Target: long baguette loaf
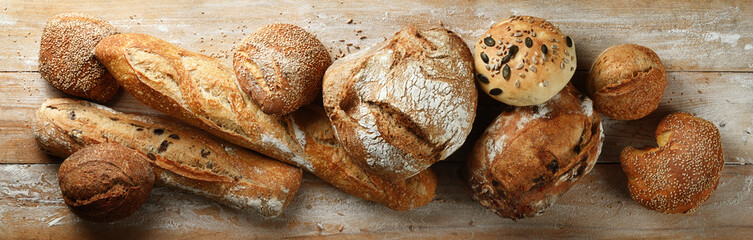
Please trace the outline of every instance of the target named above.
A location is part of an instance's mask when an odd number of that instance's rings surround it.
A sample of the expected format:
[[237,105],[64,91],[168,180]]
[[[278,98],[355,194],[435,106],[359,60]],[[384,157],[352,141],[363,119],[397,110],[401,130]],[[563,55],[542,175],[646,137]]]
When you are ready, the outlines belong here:
[[428,204],[433,197],[437,182],[435,174],[430,170],[424,171],[411,178],[397,181],[384,179],[367,173],[352,161],[336,139],[332,127],[321,106],[307,106],[302,110],[285,116],[277,117],[264,114],[258,105],[242,92],[232,71],[215,59],[182,49],[155,37],[141,34],[119,34],[103,39],[95,49],[95,55],[105,65],[121,86],[146,105],[197,126],[229,141],[264,154],[278,160],[298,166],[316,175],[338,188],[357,197],[381,203],[392,209],[405,210]]
[[47,100],[37,112],[32,127],[38,145],[44,150],[54,155],[65,157],[88,145],[106,142],[115,142],[144,154],[153,163],[157,183],[186,190],[208,197],[224,204],[241,210],[258,212],[265,216],[275,216],[280,214],[293,197],[300,185],[302,177],[300,169],[285,164],[232,145],[184,125],[155,117],[135,115],[120,113],[105,107],[85,101],[60,98],[55,98]]

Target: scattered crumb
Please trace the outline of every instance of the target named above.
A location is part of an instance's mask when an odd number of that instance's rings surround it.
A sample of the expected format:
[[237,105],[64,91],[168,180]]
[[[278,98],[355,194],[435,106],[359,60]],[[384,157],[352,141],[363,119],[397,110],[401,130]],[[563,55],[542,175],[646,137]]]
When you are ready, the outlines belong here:
[[349,19],[347,22],[347,24],[352,24],[353,23],[353,19]]
[[344,214],[340,212],[336,213],[341,216],[344,216]]
[[338,229],[339,232],[343,232],[344,228],[343,224],[342,226],[341,224]]
[[469,226],[475,226],[475,222],[474,221],[470,221],[469,224]]
[[414,231],[414,227],[415,226],[411,225],[409,227],[410,232],[413,232]]

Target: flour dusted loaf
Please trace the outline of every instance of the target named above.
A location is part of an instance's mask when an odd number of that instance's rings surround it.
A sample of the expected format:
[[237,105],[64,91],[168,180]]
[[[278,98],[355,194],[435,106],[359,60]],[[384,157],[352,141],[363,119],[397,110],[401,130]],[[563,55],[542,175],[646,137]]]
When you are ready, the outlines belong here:
[[493,98],[506,104],[517,106],[525,106],[541,104],[550,99],[566,86],[572,77],[577,66],[577,61],[575,53],[575,45],[572,39],[546,20],[539,18],[527,16],[514,16],[495,24],[476,42],[473,54],[477,80],[481,89]]
[[392,38],[374,47],[338,60],[327,70],[323,82],[323,96],[325,108],[341,143],[357,163],[377,175],[393,179],[403,179],[414,175],[426,169],[434,163],[447,157],[461,146],[470,131],[477,106],[477,94],[473,78],[472,60],[469,49],[459,36],[448,30],[440,27],[424,28],[410,26],[395,34]]
[[102,143],[116,143],[139,152],[152,164],[157,183],[189,191],[215,200],[223,204],[240,210],[259,213],[265,216],[277,216],[292,200],[301,182],[302,176],[300,169],[279,162],[219,140],[191,127],[180,124],[170,119],[120,113],[106,107],[85,101],[61,98],[53,98],[46,101],[38,110],[32,123],[32,129],[38,145],[47,152],[57,156],[66,157],[87,146]]
[[686,213],[695,211],[702,203],[706,201],[717,186],[724,163],[724,156],[719,131],[713,123],[686,113],[673,113],[663,118],[655,132],[658,145],[657,148],[650,147],[636,148],[629,146],[624,149],[620,156],[620,162],[628,180],[628,185],[632,198],[645,207],[649,209],[664,213]]
[[151,165],[146,157],[138,152],[116,143],[103,143],[85,147],[69,156],[60,166],[58,176],[60,188],[65,202],[76,215],[87,220],[97,222],[113,222],[132,215],[148,199],[155,180]]
[[604,135],[598,115],[592,111],[592,102],[586,97],[578,93],[572,85],[568,85],[558,94],[544,104],[525,107],[517,107],[512,110],[501,113],[476,142],[467,159],[465,168],[461,174],[466,183],[465,190],[472,198],[502,217],[515,219],[540,215],[563,193],[570,189],[578,180],[592,169],[600,152]]
[[241,88],[255,100],[265,114],[282,115],[287,114],[314,100],[321,93],[321,81],[326,69],[331,63],[331,59],[324,45],[312,34],[297,26],[289,24],[271,24],[262,27],[253,32],[238,46],[233,58],[233,66]]
[[101,19],[76,13],[58,14],[48,21],[42,32],[39,56],[39,71],[42,78],[61,91],[74,96],[86,98],[101,102],[111,99],[120,88],[106,69],[94,56],[94,49],[97,43],[104,37],[116,34],[116,30],[112,25]]
[[306,106],[288,115],[278,116],[265,114],[251,98],[241,90],[233,72],[216,59],[182,49],[155,37],[141,34],[119,34],[103,39],[95,50],[96,55],[125,89],[141,102],[157,110],[171,115],[233,143],[251,149],[275,159],[303,168],[345,192],[364,199],[378,202],[396,210],[407,210],[427,204],[433,199],[437,181],[436,176],[429,168],[411,178],[398,180],[382,178],[366,172],[351,159],[336,139],[330,123],[321,107]]

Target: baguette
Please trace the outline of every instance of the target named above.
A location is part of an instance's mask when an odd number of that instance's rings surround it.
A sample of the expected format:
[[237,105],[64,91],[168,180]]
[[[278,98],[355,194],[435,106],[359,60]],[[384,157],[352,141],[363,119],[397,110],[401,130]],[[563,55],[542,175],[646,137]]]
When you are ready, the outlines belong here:
[[95,55],[106,67],[122,87],[143,103],[157,110],[178,118],[231,142],[256,151],[275,159],[303,168],[338,188],[357,197],[377,202],[396,210],[407,210],[428,204],[433,197],[437,182],[436,175],[430,170],[426,170],[409,179],[401,180],[384,179],[365,172],[347,154],[334,136],[334,132],[322,106],[306,106],[304,110],[283,116],[274,116],[263,113],[260,107],[241,90],[233,72],[216,59],[182,49],[155,37],[141,34],[120,34],[104,38],[95,49]]
[[244,149],[235,147],[202,132],[172,121],[155,117],[126,114],[89,102],[62,98],[47,99],[37,112],[32,124],[35,139],[42,149],[54,155],[66,157],[86,146],[106,142],[115,142],[144,154],[153,165],[157,183],[190,191],[243,211],[254,211],[266,216],[278,216],[290,202],[301,183],[302,175],[300,169],[278,162]]

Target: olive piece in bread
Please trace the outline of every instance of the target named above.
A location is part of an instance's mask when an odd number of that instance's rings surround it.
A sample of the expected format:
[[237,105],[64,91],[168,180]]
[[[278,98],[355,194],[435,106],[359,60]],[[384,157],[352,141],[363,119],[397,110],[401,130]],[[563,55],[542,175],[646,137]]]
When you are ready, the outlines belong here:
[[613,119],[624,120],[636,120],[644,117],[657,109],[661,99],[667,82],[665,68],[657,54],[649,48],[632,44],[623,44],[610,47],[599,55],[591,68],[586,84],[587,94],[593,99],[595,110]]
[[39,74],[54,87],[68,94],[101,102],[109,101],[117,92],[119,87],[115,80],[103,65],[94,57],[94,48],[103,38],[118,33],[112,25],[101,19],[76,13],[58,14],[48,21],[42,32],[39,56]]
[[556,27],[544,19],[527,16],[514,16],[492,26],[475,44],[474,51],[474,63],[478,84],[483,91],[498,101],[515,106],[527,106],[541,104],[550,99],[566,86],[572,77],[577,67],[577,59],[575,53],[575,46],[572,38],[564,34]]
[[620,160],[623,169],[627,177],[628,185],[632,198],[640,204],[649,209],[664,213],[683,213],[692,212],[708,199],[711,193],[716,189],[724,163],[724,158],[719,131],[713,123],[686,113],[674,113],[664,117],[655,131],[658,148],[646,147],[639,149],[629,146],[622,150]]

